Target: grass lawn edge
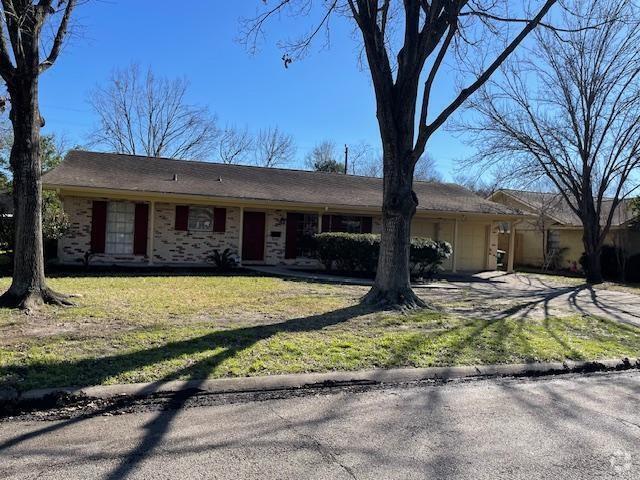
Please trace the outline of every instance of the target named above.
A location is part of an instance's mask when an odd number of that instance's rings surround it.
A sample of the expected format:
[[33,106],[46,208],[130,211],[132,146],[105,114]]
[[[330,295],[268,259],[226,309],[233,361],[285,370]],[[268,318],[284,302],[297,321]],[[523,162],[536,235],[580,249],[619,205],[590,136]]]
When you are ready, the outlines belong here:
[[169,393],[191,392],[203,394],[239,393],[372,384],[393,384],[431,380],[447,380],[468,378],[514,377],[551,375],[571,373],[587,373],[603,371],[621,371],[640,368],[640,358],[624,358],[592,361],[575,361],[505,364],[473,365],[469,366],[372,369],[353,371],[335,371],[318,373],[284,374],[261,376],[191,380],[175,380],[163,382],[152,382],[90,386],[86,387],[58,387],[28,390],[21,392],[11,389],[0,390],[0,402],[38,401],[50,397],[62,395],[106,399],[125,396],[134,397],[143,397]]

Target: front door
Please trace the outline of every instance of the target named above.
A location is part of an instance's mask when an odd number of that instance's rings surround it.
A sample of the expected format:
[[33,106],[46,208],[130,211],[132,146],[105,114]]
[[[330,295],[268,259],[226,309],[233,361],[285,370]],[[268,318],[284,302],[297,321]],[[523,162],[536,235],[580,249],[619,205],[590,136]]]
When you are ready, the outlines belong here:
[[264,261],[265,229],[265,212],[244,212],[243,227],[242,250],[242,261]]

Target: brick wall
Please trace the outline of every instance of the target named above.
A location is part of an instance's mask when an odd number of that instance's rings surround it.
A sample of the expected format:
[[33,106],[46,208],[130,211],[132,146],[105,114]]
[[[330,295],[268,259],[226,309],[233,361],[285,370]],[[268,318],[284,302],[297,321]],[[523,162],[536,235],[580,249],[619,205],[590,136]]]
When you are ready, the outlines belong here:
[[[215,248],[222,251],[228,247],[235,253],[238,254],[240,208],[227,208],[226,232],[188,232],[175,230],[175,204],[165,203],[155,203],[153,238],[153,263],[158,265],[167,264],[204,264]],[[59,242],[59,260],[63,263],[82,263],[85,255],[90,249],[92,204],[93,200],[109,200],[102,198],[64,197],[63,206],[70,222],[70,230]],[[91,257],[91,263],[113,264],[118,263],[149,263],[149,256],[137,255],[124,255],[96,254]]]
[[62,200],[64,210],[68,217],[70,224],[70,228],[66,235],[58,241],[58,256],[60,261],[64,263],[82,263],[86,252],[90,251],[91,220],[92,208],[92,200],[75,197],[64,197]]
[[198,231],[175,231],[175,204],[165,203],[155,203],[154,230],[154,243],[153,262],[159,264],[182,263],[205,263],[216,248],[221,252],[229,247],[233,253],[238,254],[240,209],[235,207],[227,208],[226,215],[226,232]]
[[[233,253],[238,254],[240,230],[240,207],[226,207],[226,232],[193,232],[175,230],[175,204],[171,203],[157,202],[154,207],[153,236],[153,264],[158,265],[185,264],[204,264],[215,249],[222,251],[229,247]],[[71,224],[70,232],[59,241],[59,260],[64,263],[82,263],[86,253],[90,248],[92,198],[72,197],[64,197],[63,201],[64,209],[68,216]],[[265,263],[271,265],[291,265],[316,268],[322,265],[314,258],[285,259],[286,225],[287,211],[279,209],[265,210],[266,217],[265,230]],[[133,263],[148,264],[150,259],[146,256],[136,255],[120,255],[98,254],[91,257],[91,263],[113,264],[118,263]],[[434,238],[453,242],[453,225],[449,223],[438,223],[437,233]],[[497,234],[492,230],[490,237],[488,267],[494,268]],[[379,215],[373,217],[372,232],[380,234],[382,219]],[[451,269],[451,259],[444,263],[446,269]],[[94,200],[108,200],[103,197]]]

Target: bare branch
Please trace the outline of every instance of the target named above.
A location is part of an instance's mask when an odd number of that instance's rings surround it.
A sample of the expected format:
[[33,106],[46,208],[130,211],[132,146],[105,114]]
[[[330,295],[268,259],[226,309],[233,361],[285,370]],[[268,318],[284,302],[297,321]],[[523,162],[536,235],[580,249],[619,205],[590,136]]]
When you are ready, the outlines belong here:
[[245,162],[254,148],[254,140],[247,128],[239,129],[234,126],[227,126],[222,133],[218,142],[218,153],[219,159],[222,163],[231,164],[240,164]]
[[479,89],[514,51],[518,46],[526,37],[538,24],[544,17],[555,2],[555,0],[547,0],[536,16],[532,19],[491,64],[472,84],[462,90],[459,94],[436,118],[433,122],[428,125],[424,124],[420,125],[420,135],[417,143],[419,148],[424,145],[428,139],[450,116],[454,112],[475,92]]
[[157,78],[150,69],[141,77],[138,66],[134,64],[123,70],[114,71],[108,83],[102,87],[96,87],[90,97],[90,103],[100,120],[99,124],[90,135],[91,142],[95,145],[106,146],[119,153],[137,154],[208,160],[215,147],[219,133],[216,124],[215,117],[211,115],[206,107],[190,105],[187,101],[188,82],[184,79]]
[[293,137],[280,131],[278,127],[270,128],[264,130],[260,130],[255,141],[255,160],[257,165],[271,168],[285,165],[293,161],[296,153],[295,143]]
[[[73,10],[76,5],[76,0],[67,0],[63,15],[57,31],[49,54],[45,60],[40,65],[40,73],[52,66],[58,57],[64,40],[66,36],[69,22]],[[51,2],[49,0],[47,8],[51,9]]]

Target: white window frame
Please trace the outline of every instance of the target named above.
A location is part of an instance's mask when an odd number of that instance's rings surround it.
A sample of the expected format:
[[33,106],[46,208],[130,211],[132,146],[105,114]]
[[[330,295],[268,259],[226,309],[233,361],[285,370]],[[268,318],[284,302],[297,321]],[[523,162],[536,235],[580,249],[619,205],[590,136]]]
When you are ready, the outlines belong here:
[[115,255],[133,255],[133,250],[135,223],[135,204],[130,202],[112,202],[107,203],[106,241],[105,242],[105,253]]
[[[214,210],[212,207],[190,206],[189,210],[187,227],[188,231],[200,232],[207,231],[213,231],[214,215]],[[200,218],[196,218],[199,214]]]

